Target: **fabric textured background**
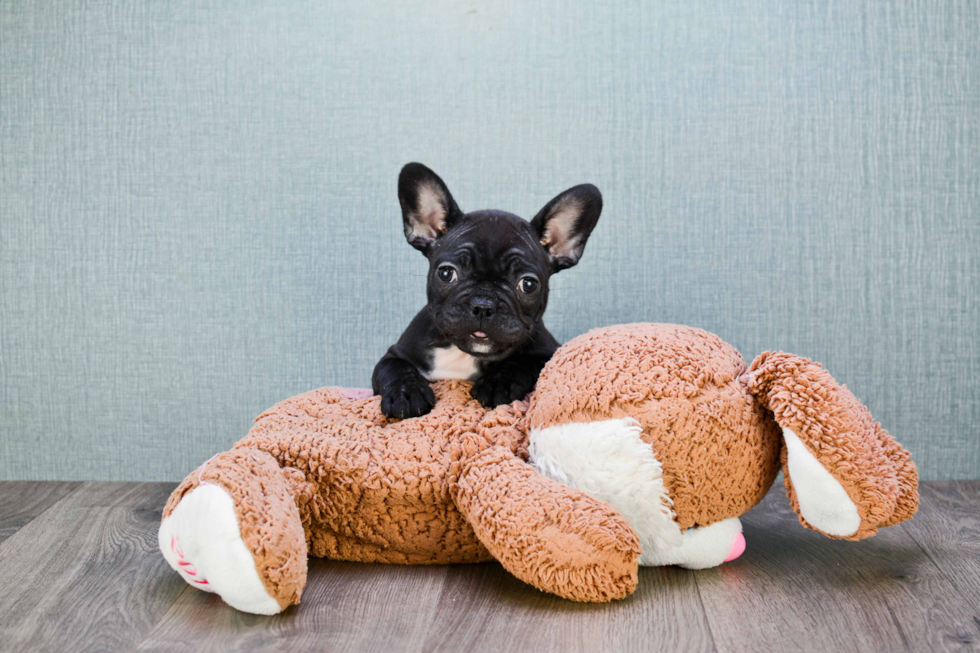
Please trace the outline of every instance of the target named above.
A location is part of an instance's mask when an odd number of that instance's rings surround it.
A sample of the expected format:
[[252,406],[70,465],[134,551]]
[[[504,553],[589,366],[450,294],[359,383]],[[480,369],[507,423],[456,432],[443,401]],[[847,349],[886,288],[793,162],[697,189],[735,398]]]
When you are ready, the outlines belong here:
[[547,323],[562,341],[593,327],[631,321],[679,322],[716,332],[750,359],[765,349],[782,349],[823,362],[912,453],[925,479],[980,477],[980,7],[974,2],[664,2],[583,1],[550,3],[414,0],[406,2],[67,2],[0,3],[0,479],[174,480],[245,434],[254,416],[282,398],[325,385],[368,385],[373,365],[424,301],[425,260],[403,241],[395,189],[398,170],[405,161],[421,160],[443,176],[464,211],[493,206],[529,217],[560,190],[588,180],[604,192],[606,208],[580,265],[556,277]]

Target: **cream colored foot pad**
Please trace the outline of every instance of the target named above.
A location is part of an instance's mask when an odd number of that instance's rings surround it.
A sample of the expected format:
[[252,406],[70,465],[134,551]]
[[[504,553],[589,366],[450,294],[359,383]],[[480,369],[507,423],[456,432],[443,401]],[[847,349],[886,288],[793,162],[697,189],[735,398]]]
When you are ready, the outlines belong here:
[[183,498],[169,516],[162,522],[158,536],[160,549],[170,565],[186,582],[199,589],[217,594],[232,607],[245,612],[268,615],[276,614],[282,611],[277,601],[266,592],[255,566],[254,558],[242,540],[232,499],[224,490],[213,484],[199,486]]

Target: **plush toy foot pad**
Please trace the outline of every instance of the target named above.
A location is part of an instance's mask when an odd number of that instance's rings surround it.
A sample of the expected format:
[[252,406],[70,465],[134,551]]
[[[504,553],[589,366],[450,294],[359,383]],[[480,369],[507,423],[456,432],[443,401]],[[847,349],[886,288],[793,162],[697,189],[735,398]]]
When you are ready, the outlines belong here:
[[217,593],[227,603],[238,610],[258,614],[270,615],[279,613],[282,609],[277,601],[267,593],[257,571],[253,557],[242,539],[232,499],[227,492],[215,485],[207,484],[197,487],[183,498],[161,525],[158,536],[161,551],[172,568],[189,584],[205,591]]

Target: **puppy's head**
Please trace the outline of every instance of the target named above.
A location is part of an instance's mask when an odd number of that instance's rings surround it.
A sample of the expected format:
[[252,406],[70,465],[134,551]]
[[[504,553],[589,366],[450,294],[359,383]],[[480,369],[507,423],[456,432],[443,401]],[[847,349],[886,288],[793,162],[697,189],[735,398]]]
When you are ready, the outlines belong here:
[[556,196],[529,223],[513,214],[495,210],[484,210],[463,214],[442,179],[423,164],[410,163],[401,170],[398,189],[406,238],[411,245],[425,254],[430,262],[427,290],[428,303],[436,328],[461,350],[486,360],[499,360],[508,356],[531,337],[547,306],[549,279],[551,275],[578,262],[602,209],[602,199],[597,187],[588,184],[576,186]]

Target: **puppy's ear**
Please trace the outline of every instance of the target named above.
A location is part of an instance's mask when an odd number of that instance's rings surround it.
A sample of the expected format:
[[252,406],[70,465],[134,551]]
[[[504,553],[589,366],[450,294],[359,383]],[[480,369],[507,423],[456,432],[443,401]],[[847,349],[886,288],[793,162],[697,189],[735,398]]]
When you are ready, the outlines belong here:
[[602,208],[602,196],[598,189],[589,183],[570,188],[553,199],[531,220],[531,225],[537,233],[541,243],[549,254],[554,272],[576,265],[582,255],[586,243],[599,218]]
[[412,246],[425,254],[434,241],[451,228],[458,220],[462,214],[442,179],[427,167],[419,163],[408,163],[401,171],[398,183],[398,192],[403,218],[405,237]]

